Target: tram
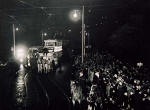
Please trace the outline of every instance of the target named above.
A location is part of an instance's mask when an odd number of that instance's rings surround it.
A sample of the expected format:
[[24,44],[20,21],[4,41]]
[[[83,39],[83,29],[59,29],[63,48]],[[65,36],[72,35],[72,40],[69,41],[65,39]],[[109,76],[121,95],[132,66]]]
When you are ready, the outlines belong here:
[[44,46],[36,46],[29,48],[29,56],[27,57],[31,58],[33,55],[37,57],[44,57],[42,58],[47,59],[49,58],[54,60],[56,64],[58,63],[58,59],[62,56],[62,40],[52,39],[47,39],[49,40],[44,40]]

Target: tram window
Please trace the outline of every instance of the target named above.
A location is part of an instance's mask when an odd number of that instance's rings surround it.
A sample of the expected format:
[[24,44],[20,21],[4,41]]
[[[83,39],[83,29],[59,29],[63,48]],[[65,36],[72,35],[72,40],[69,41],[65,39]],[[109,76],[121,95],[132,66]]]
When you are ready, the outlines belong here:
[[54,46],[54,42],[49,42],[48,41],[47,46]]

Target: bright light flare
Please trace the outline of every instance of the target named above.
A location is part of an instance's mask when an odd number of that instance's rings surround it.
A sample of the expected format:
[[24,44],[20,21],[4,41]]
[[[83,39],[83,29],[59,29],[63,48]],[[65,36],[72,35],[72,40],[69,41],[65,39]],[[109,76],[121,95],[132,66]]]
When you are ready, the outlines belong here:
[[20,59],[21,64],[24,60],[22,59]]
[[47,36],[47,33],[44,33],[44,36]]
[[18,59],[19,58],[24,58],[25,56],[25,54],[24,49],[20,48],[21,49],[17,49],[16,53],[17,52],[16,54]]
[[69,17],[72,21],[76,22],[80,20],[81,18],[81,11],[79,10],[73,10],[69,13]]
[[76,11],[73,15],[74,18],[77,18],[78,16]]
[[21,46],[19,46],[18,48],[17,46],[16,53],[16,58],[22,63],[24,60],[26,56],[26,48]]
[[17,26],[16,31],[19,31],[19,28]]

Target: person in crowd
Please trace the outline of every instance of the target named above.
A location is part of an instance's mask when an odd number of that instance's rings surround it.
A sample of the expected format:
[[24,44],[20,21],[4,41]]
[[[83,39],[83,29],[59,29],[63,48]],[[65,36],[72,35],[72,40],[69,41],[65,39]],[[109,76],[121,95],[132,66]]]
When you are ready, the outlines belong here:
[[39,57],[37,61],[38,67],[38,73],[42,73],[42,57]]
[[55,71],[56,69],[56,67],[54,59],[52,61],[52,71]]
[[52,71],[51,70],[51,59],[49,57],[47,62],[48,64],[48,72]]
[[[149,70],[144,68],[144,66],[142,66],[142,68],[135,67],[127,63],[121,61],[116,58],[110,54],[106,52],[102,53],[101,54],[97,52],[97,53],[93,54],[87,58],[86,57],[84,63],[81,63],[81,56],[76,56],[74,59],[72,73],[73,77],[72,81],[78,81],[80,87],[82,91],[82,93],[88,103],[88,109],[93,110],[107,110],[141,110],[141,107],[146,106],[145,109],[149,107],[145,105],[150,104],[150,83],[148,77],[149,79],[150,73],[149,75]],[[72,96],[79,94],[75,89],[73,89]],[[81,101],[79,104],[82,104],[82,101],[83,101],[81,97],[75,97],[80,99],[75,99]],[[95,86],[96,84],[98,89],[90,89],[93,88],[93,83]],[[74,86],[78,86],[76,84],[76,82]],[[88,94],[89,95],[84,95],[84,94]]]
[[46,72],[45,71],[45,60],[43,56],[42,61],[42,73]]
[[37,59],[35,55],[33,55],[30,59],[31,69],[33,73],[37,73]]
[[48,61],[46,57],[44,60],[44,73],[47,74],[48,72]]

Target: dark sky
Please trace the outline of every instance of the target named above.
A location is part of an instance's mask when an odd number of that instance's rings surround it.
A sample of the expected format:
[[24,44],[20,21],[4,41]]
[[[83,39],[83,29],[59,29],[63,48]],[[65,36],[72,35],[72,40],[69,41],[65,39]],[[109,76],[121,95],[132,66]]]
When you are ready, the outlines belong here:
[[[144,0],[85,0],[85,17],[86,31],[90,33],[90,39],[93,46],[98,49],[107,49],[115,55],[129,59],[134,59],[134,61],[142,60],[148,62],[150,61],[149,54],[150,45],[149,41],[149,26],[150,22],[149,20],[150,8],[150,3],[148,0],[142,1]],[[16,27],[19,27],[19,31],[16,34],[17,43],[22,43],[28,46],[37,45],[41,44],[41,31],[49,33],[47,38],[52,38],[55,36],[59,38],[67,38],[65,39],[71,38],[73,44],[80,46],[81,41],[81,33],[80,35],[81,27],[81,20],[75,23],[70,20],[68,14],[73,9],[81,9],[82,4],[82,0],[0,0],[0,51],[1,57],[5,53],[9,52],[10,48],[12,45],[12,24],[15,24]],[[69,29],[72,32],[68,32]]]

